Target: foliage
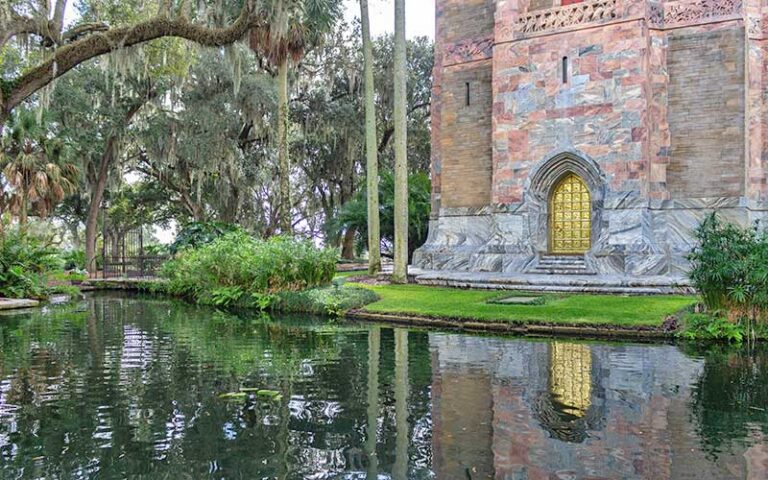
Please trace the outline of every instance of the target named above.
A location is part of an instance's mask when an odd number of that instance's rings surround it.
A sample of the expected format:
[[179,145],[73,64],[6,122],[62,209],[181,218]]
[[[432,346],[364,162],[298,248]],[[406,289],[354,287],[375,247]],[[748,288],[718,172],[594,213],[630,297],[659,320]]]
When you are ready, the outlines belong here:
[[32,298],[39,299],[44,298],[50,293],[47,284],[49,274],[59,266],[56,251],[43,244],[40,240],[22,231],[15,231],[6,232],[5,238],[0,240],[0,297],[15,298]]
[[275,311],[291,313],[304,313],[329,316],[333,318],[343,317],[348,310],[360,308],[378,300],[378,294],[368,289],[356,287],[335,287],[313,289],[297,292],[286,292],[278,294],[270,308]]
[[221,222],[207,221],[209,222],[191,222],[183,226],[173,242],[170,246],[170,252],[174,254],[187,248],[196,248],[210,243],[222,236],[231,233],[241,231],[241,229],[238,225]]
[[33,213],[43,217],[49,215],[55,206],[69,194],[74,193],[79,182],[79,172],[76,166],[71,160],[71,151],[66,144],[54,136],[51,125],[47,120],[39,119],[33,111],[21,109],[12,117],[7,129],[3,129],[2,146],[0,150],[0,163],[4,182],[9,188],[7,203],[11,212],[18,215],[21,223],[26,225],[28,213]]
[[685,324],[683,329],[678,334],[678,336],[687,340],[703,340],[726,341],[732,343],[742,343],[747,335],[747,333],[743,325],[731,322],[724,318],[705,314],[692,314],[685,315],[684,320]]
[[744,228],[721,220],[716,214],[711,214],[700,224],[695,233],[698,245],[689,256],[691,263],[690,278],[694,286],[700,293],[706,307],[713,317],[724,316],[732,322],[747,322],[751,324],[764,324],[768,310],[768,234],[755,228]]
[[85,251],[82,249],[75,249],[66,251],[60,254],[60,256],[63,262],[63,268],[66,270],[77,270],[81,271],[85,270]]
[[[426,173],[413,173],[409,177],[409,260],[416,248],[423,244],[427,237],[430,212],[431,208],[431,181]],[[355,229],[359,234],[362,241],[367,243],[367,202],[366,191],[362,190],[355,196],[353,200],[344,205],[339,214],[327,228],[341,227]],[[381,231],[382,240],[390,247],[394,241],[394,219],[395,215],[394,200],[394,175],[390,172],[384,172],[381,177],[379,188]]]
[[274,237],[268,240],[256,239],[242,232],[232,232],[204,246],[184,250],[163,266],[162,275],[169,280],[167,289],[170,293],[184,296],[203,304],[232,305],[242,300],[257,305],[262,303],[264,296],[285,291],[294,291],[326,285],[331,281],[335,272],[336,252],[330,249],[319,249],[309,242],[282,237]]
[[527,323],[544,323],[575,325],[598,325],[631,327],[660,327],[668,316],[694,304],[696,299],[688,296],[630,296],[581,294],[553,296],[543,305],[522,305],[489,303],[500,296],[498,292],[479,290],[465,290],[414,285],[380,285],[374,286],[360,285],[372,290],[381,297],[380,301],[366,306],[363,310],[375,313],[388,313],[471,320],[482,322]]

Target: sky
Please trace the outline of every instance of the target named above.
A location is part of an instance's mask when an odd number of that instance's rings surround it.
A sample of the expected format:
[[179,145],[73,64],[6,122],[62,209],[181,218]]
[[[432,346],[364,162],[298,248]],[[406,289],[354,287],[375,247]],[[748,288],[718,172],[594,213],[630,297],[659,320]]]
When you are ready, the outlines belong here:
[[[427,36],[434,39],[435,21],[435,0],[405,0],[406,8],[406,33],[409,38],[420,36]],[[376,36],[386,33],[391,33],[394,29],[394,7],[393,0],[369,0],[370,17],[372,36]],[[345,0],[346,15],[348,20],[359,18],[360,14],[359,0]]]

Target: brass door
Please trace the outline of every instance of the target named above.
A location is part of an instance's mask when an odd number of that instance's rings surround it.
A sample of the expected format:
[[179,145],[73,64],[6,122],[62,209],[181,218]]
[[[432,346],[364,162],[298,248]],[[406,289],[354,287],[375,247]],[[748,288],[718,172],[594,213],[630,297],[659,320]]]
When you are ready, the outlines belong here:
[[557,183],[550,198],[549,212],[550,248],[551,252],[557,254],[582,254],[589,250],[591,243],[591,196],[586,184],[576,174],[569,174]]

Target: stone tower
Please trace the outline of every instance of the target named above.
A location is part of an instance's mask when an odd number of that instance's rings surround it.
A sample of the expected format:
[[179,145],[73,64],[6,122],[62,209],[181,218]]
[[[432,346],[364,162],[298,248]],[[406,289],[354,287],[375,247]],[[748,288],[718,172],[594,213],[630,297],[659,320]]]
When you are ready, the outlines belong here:
[[632,0],[438,0],[433,102],[433,213],[428,241],[414,256],[414,265],[430,271],[497,272],[507,274],[562,274],[562,281],[590,275],[603,284],[626,284],[630,280],[660,287],[684,282],[693,229],[706,214],[716,210],[729,219],[745,225],[761,220],[766,213],[768,50],[764,28],[768,28],[768,2],[755,0],[688,0],[666,1]]

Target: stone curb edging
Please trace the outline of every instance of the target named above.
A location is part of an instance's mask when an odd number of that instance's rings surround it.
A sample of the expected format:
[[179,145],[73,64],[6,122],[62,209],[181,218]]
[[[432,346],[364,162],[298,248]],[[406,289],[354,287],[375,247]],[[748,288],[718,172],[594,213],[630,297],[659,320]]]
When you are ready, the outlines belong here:
[[34,308],[40,306],[41,302],[37,300],[27,299],[12,299],[2,298],[0,301],[0,311],[17,310],[21,309]]
[[439,329],[461,330],[470,332],[489,333],[502,333],[537,336],[556,336],[640,340],[674,340],[674,332],[655,329],[635,329],[610,326],[591,326],[579,327],[566,325],[544,324],[522,324],[441,318],[407,315],[371,313],[359,310],[347,311],[347,318],[364,321],[390,323]]

